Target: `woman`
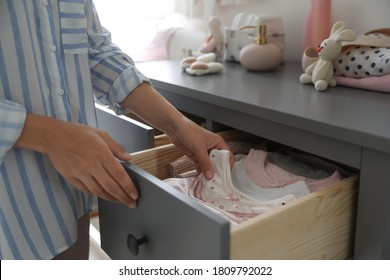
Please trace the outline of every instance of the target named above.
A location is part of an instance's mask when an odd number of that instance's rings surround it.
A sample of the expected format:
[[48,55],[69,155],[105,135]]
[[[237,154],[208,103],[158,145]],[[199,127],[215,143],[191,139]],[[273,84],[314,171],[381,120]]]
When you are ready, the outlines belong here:
[[0,255],[2,259],[88,259],[88,242],[89,212],[96,209],[96,196],[135,208],[138,196],[137,189],[118,160],[130,160],[130,156],[106,133],[97,129],[94,108],[95,99],[108,106],[119,114],[131,111],[158,129],[165,132],[177,146],[193,159],[208,178],[213,177],[213,170],[207,154],[212,149],[229,149],[221,137],[200,127],[185,117],[155,91],[147,78],[137,70],[132,60],[110,41],[110,33],[101,26],[92,0],[67,0],[17,1],[8,0],[0,2],[0,187]]

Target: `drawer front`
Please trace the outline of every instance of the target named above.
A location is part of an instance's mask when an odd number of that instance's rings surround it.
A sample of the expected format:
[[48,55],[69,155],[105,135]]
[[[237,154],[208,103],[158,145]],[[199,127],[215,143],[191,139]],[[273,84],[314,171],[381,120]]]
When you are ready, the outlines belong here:
[[[138,188],[140,195],[137,209],[131,209],[119,204],[99,200],[99,218],[101,238],[101,246],[112,259],[227,259],[230,255],[230,223],[216,214],[212,213],[155,177],[134,165],[130,163],[124,163],[125,168]],[[137,238],[139,243],[147,239],[146,243],[137,245]]]

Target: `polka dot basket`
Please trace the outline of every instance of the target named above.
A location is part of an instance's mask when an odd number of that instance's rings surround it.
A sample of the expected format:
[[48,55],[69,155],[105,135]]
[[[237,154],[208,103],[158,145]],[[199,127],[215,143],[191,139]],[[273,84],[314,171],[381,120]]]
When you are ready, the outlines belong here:
[[374,76],[381,76],[390,74],[390,29],[381,29],[369,32],[364,35],[358,36],[358,39],[350,43],[345,44],[342,51],[337,59],[333,61],[334,69],[334,75],[353,78],[364,78]]

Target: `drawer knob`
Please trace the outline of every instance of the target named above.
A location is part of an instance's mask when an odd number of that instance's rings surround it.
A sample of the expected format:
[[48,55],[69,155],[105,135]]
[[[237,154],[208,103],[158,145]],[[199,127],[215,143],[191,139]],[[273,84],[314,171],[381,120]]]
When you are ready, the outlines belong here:
[[147,243],[148,243],[148,240],[146,236],[144,236],[138,239],[132,234],[129,234],[127,237],[127,244],[128,248],[132,254],[137,255],[138,255],[140,245]]

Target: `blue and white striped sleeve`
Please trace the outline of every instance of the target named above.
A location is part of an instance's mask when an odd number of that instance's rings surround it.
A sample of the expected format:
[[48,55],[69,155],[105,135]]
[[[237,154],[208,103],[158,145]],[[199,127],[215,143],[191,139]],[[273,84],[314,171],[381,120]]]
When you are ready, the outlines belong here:
[[85,8],[85,12],[87,19],[87,28],[89,48],[89,55],[92,81],[96,99],[101,103],[107,105],[119,115],[127,112],[120,104],[128,95],[134,89],[144,82],[150,83],[150,80],[139,71],[137,69],[132,59],[120,50],[116,45],[111,42],[111,33],[101,26],[98,16],[94,7],[92,1],[87,1]]
[[20,136],[23,129],[26,117],[26,109],[22,106],[14,102],[9,101],[4,99],[0,99],[0,164],[2,164],[6,154],[14,145]]

